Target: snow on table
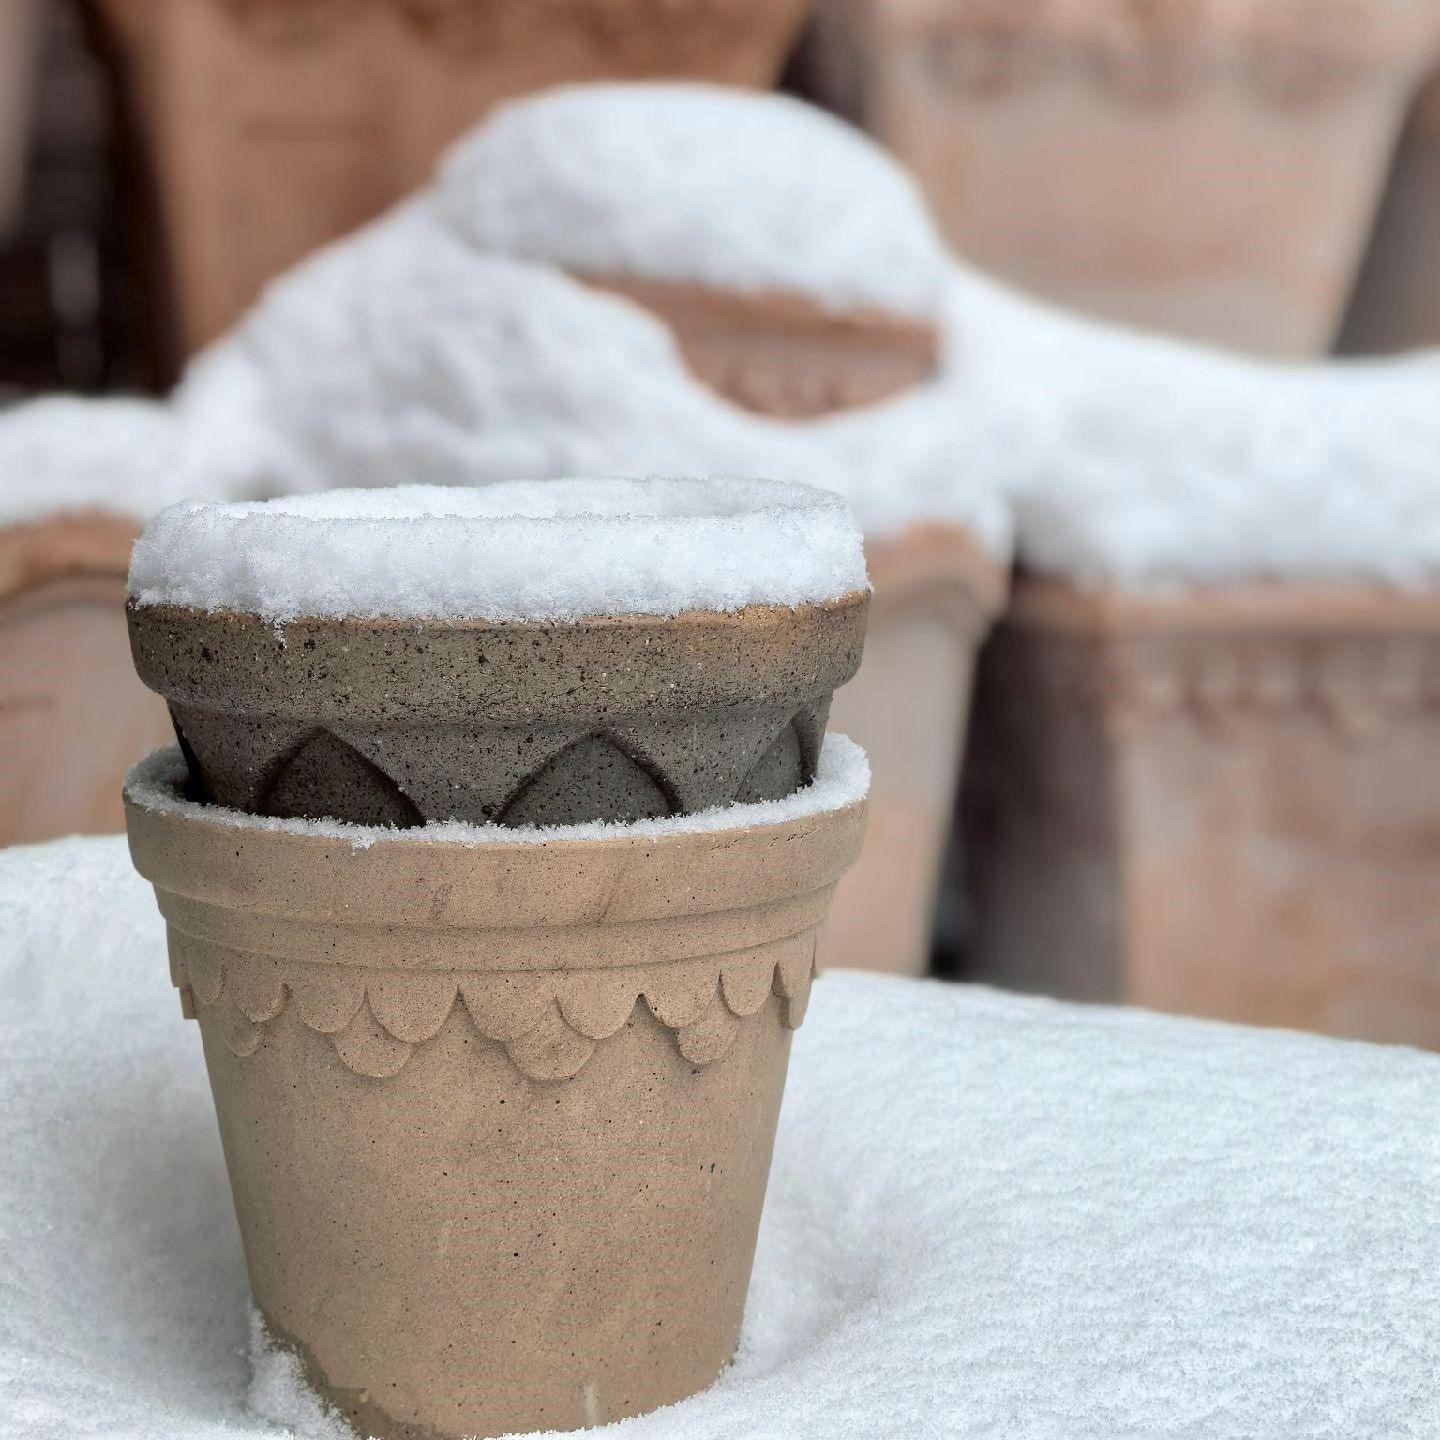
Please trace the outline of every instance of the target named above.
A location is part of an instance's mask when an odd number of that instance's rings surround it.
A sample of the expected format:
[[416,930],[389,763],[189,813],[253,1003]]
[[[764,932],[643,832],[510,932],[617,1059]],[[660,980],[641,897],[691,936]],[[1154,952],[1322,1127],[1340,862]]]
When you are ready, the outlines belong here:
[[[1440,1059],[1407,1051],[1032,1000],[928,983],[840,973],[823,979],[797,1041],[739,1359],[711,1390],[677,1407],[615,1427],[626,1438],[1002,1436],[1006,1440],[1297,1440],[1433,1437],[1440,1410],[1440,1126]],[[131,870],[121,838],[64,841],[0,854],[0,1435],[9,1440],[214,1440],[288,1433],[246,1406],[294,1406],[292,1387],[270,1362],[250,1392],[246,1280],[196,1034],[180,1020],[151,891]]]

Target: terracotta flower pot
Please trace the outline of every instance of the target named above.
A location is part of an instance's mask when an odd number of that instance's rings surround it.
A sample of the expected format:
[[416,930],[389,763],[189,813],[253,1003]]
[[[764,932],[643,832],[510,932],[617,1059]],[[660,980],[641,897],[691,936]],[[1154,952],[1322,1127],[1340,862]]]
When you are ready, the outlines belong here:
[[699,381],[741,408],[782,419],[809,419],[881,402],[937,376],[941,345],[937,327],[873,308],[838,312],[802,295],[777,292],[753,295],[698,286],[585,274],[577,277],[594,286],[626,297],[653,313],[670,328],[689,369]]
[[730,1359],[737,1341],[793,1028],[801,1022],[829,892],[860,846],[864,801],[852,792],[835,807],[764,825],[661,835],[468,843],[424,837],[305,833],[175,800],[186,774],[173,750],[149,763],[126,791],[131,853],[168,919],[172,972],[187,1013],[198,1017],[256,1303],[273,1334],[297,1350],[319,1391],[367,1435],[461,1437],[605,1423],[675,1401],[709,1384]]
[[[844,504],[813,489],[756,482],[581,481],[435,491],[418,503],[406,492],[345,492],[267,507],[183,507],[159,517],[136,548],[128,615],[135,669],[169,704],[197,798],[259,815],[407,825],[450,819],[517,826],[663,817],[736,802],[783,798],[814,778],[832,693],[859,666],[869,599],[858,532]],[[328,545],[317,565],[330,578],[310,599],[333,602],[332,582],[350,547],[370,543],[357,604],[372,597],[376,569],[400,574],[399,588],[367,615],[342,608],[278,621],[265,600],[292,583],[298,557]],[[251,556],[244,573],[265,575],[247,613],[225,597],[197,605],[195,591],[144,587],[206,572],[234,549]],[[437,573],[491,586],[506,561],[515,573],[479,611],[427,595],[405,610],[412,586]],[[503,610],[518,594],[567,582],[560,570],[577,577],[575,619],[553,619],[555,608]],[[647,609],[658,602],[656,586],[679,598],[724,592],[738,598],[730,609]],[[643,613],[590,613],[605,597],[632,594]],[[822,588],[786,592],[802,572]],[[393,499],[404,514],[364,518]],[[640,574],[651,577],[643,596],[631,593]],[[742,603],[750,595],[796,603]],[[755,589],[757,569],[771,581]]]
[[1440,202],[1440,77],[1435,76],[1416,103],[1399,144],[1386,193],[1346,321],[1340,349],[1354,353],[1390,353],[1440,344]]
[[854,93],[853,56],[866,58],[861,102],[867,124],[915,170],[961,254],[991,272],[1048,298],[1107,317],[1265,353],[1302,356],[1327,352],[1344,310],[1403,113],[1440,45],[1435,5],[1401,0],[1153,0],[843,0],[827,9],[828,24],[857,31],[861,39],[829,45],[842,60],[835,84]]
[[175,269],[174,281],[185,342],[192,349],[222,333],[256,297],[266,281],[326,242],[370,219],[425,180],[440,150],[501,99],[568,80],[682,76],[750,86],[770,85],[808,9],[808,0],[569,0],[538,6],[524,0],[102,0],[122,51],[139,124],[153,157]]
[[120,829],[119,784],[125,770],[165,736],[168,726],[163,706],[137,683],[127,659],[123,622],[126,568],[137,527],[130,521],[102,514],[64,514],[39,523],[0,527],[0,845]]
[[982,662],[965,781],[964,832],[976,890],[975,976],[1078,998],[1131,1001],[1156,1008],[1440,1047],[1440,979],[1434,948],[1440,909],[1434,874],[1440,858],[1440,795],[1431,779],[1440,763],[1440,597],[1431,594],[1276,583],[1145,599],[1122,593],[1085,594],[1060,583],[1024,581]]
[[28,141],[33,76],[37,56],[36,31],[38,9],[33,0],[0,0],[0,239],[9,232],[17,217],[21,201]]
[[855,679],[837,693],[831,717],[836,727],[864,744],[872,769],[867,841],[857,866],[839,886],[822,946],[823,964],[921,975],[929,967],[939,880],[952,823],[970,705],[971,682],[976,652],[1002,602],[1008,585],[1008,566],[993,558],[975,538],[958,527],[931,524],[867,543],[867,560],[874,587],[863,663]]

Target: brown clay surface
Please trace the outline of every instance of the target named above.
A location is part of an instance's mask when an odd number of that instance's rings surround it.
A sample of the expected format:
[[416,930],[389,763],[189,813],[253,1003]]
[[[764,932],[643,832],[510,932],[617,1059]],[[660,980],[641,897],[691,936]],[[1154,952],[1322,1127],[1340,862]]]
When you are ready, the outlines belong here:
[[982,662],[973,745],[966,772],[965,833],[977,890],[976,970],[982,977],[1081,998],[1131,1001],[1164,1009],[1440,1047],[1440,972],[1434,966],[1440,909],[1433,878],[1440,856],[1440,705],[1440,596],[1391,593],[1367,587],[1262,585],[1158,599],[1081,595],[1065,586],[1026,581]]
[[586,283],[631,300],[655,314],[671,329],[687,364],[697,379],[743,409],[779,418],[808,419],[881,402],[937,376],[941,340],[936,326],[874,309],[834,312],[801,295],[775,292],[748,294],[694,285],[585,274],[577,277]]
[[866,843],[857,865],[838,886],[821,949],[822,964],[922,975],[929,966],[938,885],[951,826],[969,711],[970,685],[976,650],[1004,598],[1009,571],[960,528],[933,524],[867,543],[866,557],[874,588],[863,663],[856,677],[837,693],[830,717],[834,728],[863,744],[873,771]]
[[604,1423],[678,1400],[704,1386],[728,1363],[738,1336],[789,1048],[808,996],[816,938],[835,881],[860,849],[863,805],[776,826],[664,838],[477,845],[398,839],[355,850],[344,840],[220,824],[203,811],[128,811],[132,854],[169,922],[172,973],[187,1013],[198,1015],[255,1298],[276,1334],[298,1348],[325,1394],[363,1429],[383,1438],[478,1435]]
[[425,181],[440,151],[501,100],[571,80],[676,77],[758,87],[771,85],[809,8],[809,0],[572,0],[540,5],[526,0],[355,0],[102,0],[101,6],[123,48],[136,121],[151,153],[175,267],[174,280],[186,344],[192,350],[228,329],[272,277],[324,244],[372,218]]
[[[866,123],[915,171],[958,251],[990,272],[1044,297],[1109,318],[1264,353],[1303,356],[1327,352],[1344,311],[1406,105],[1440,45],[1435,7],[1384,0],[1226,5],[1184,0],[1161,5],[1022,3],[992,0],[841,0],[826,7],[829,26],[859,31],[864,43],[833,41],[834,54],[868,56],[861,87]],[[857,82],[843,66],[835,83],[853,92]]]
[[113,831],[121,829],[120,784],[125,770],[165,736],[168,725],[164,707],[137,682],[128,658],[123,619],[126,568],[136,529],[132,522],[102,515],[73,515],[35,524],[0,528],[0,844],[39,841],[67,834]]
[[859,593],[831,604],[798,607],[753,606],[735,614],[599,618],[574,624],[299,620],[278,627],[255,616],[131,605],[129,615],[135,666],[145,683],[165,696],[186,750],[197,797],[256,814],[306,816],[403,825],[448,818],[516,825],[665,816],[742,800],[779,799],[813,779],[832,691],[856,672],[863,642],[869,596]]

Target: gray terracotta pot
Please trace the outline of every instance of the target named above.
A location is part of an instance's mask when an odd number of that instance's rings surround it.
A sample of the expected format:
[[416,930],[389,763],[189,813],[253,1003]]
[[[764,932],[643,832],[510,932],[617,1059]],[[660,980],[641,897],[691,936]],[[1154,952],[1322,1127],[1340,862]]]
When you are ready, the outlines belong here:
[[193,797],[258,815],[321,818],[402,826],[447,819],[515,826],[664,817],[733,802],[781,798],[813,779],[833,691],[857,672],[869,597],[859,592],[822,605],[748,607],[733,614],[693,612],[674,617],[602,617],[569,623],[344,619],[301,619],[278,625],[257,615],[131,603],[128,612],[133,658],[143,682],[166,698],[189,767]]

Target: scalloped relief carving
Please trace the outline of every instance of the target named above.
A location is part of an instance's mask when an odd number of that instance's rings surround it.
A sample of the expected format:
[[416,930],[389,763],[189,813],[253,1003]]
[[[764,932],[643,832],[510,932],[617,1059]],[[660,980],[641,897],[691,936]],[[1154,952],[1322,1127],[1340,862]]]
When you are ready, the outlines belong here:
[[919,59],[937,82],[954,93],[984,98],[1006,94],[1079,65],[1110,91],[1138,105],[1175,105],[1200,83],[1216,75],[1236,75],[1267,101],[1287,107],[1323,103],[1346,92],[1386,63],[1409,63],[1407,26],[1374,0],[1112,0],[1076,5],[1070,0],[963,0],[912,26]]
[[171,976],[181,995],[183,1014],[212,1027],[237,1058],[260,1053],[269,1026],[287,1012],[313,1032],[329,1038],[340,1061],[355,1074],[382,1080],[398,1074],[416,1047],[435,1037],[458,1008],[481,1036],[503,1046],[517,1070],[538,1083],[577,1076],[598,1046],[620,1030],[640,1002],[675,1036],[678,1051],[695,1066],[712,1064],[728,1053],[741,1024],[775,1000],[781,1025],[793,1030],[803,1021],[815,968],[817,932],[811,929],[776,942],[733,953],[650,965],[586,971],[452,972],[397,971],[295,961],[196,942],[172,929],[170,944]]

